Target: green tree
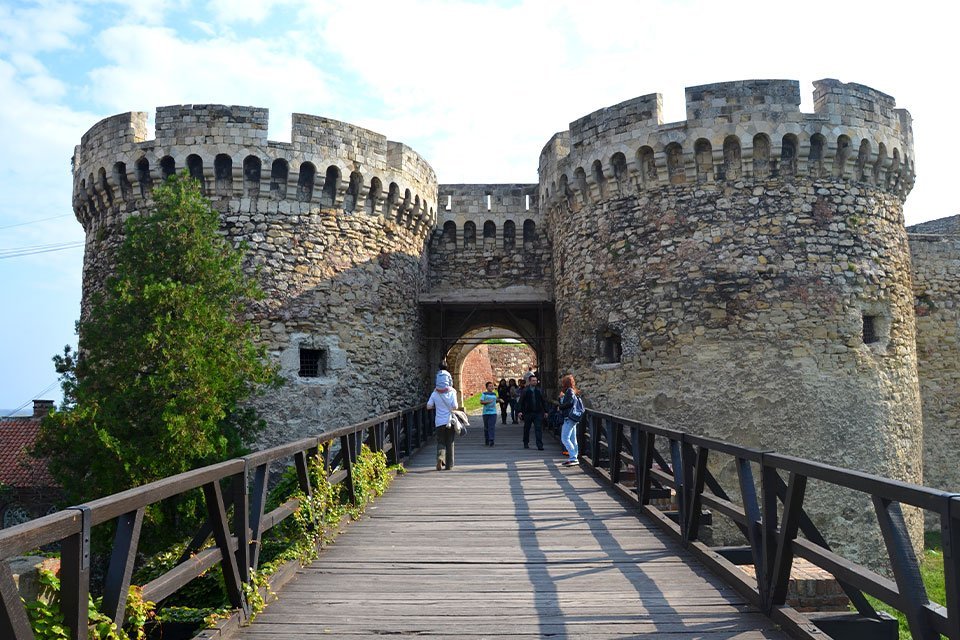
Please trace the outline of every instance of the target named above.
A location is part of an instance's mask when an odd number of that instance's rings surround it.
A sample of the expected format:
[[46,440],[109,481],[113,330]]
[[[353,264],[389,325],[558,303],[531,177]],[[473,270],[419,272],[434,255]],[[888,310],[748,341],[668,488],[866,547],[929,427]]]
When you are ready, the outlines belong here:
[[[155,190],[153,212],[126,220],[124,239],[117,251],[114,269],[102,290],[90,296],[89,314],[78,323],[79,355],[68,348],[54,359],[64,392],[64,406],[44,420],[36,452],[46,457],[68,500],[75,503],[122,490],[242,454],[264,424],[245,401],[279,381],[274,368],[266,362],[264,347],[257,345],[257,327],[245,317],[251,302],[264,296],[254,280],[242,271],[243,247],[235,249],[218,233],[219,217],[202,194],[198,182],[184,175],[173,176]],[[190,525],[196,504],[182,503],[153,512],[151,517],[176,530]]]

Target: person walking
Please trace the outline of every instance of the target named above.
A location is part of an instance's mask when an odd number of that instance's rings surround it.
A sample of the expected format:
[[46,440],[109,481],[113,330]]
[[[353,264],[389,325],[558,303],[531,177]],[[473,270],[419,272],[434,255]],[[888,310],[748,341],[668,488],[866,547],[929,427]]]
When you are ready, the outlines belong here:
[[532,365],[528,365],[527,370],[522,376],[525,384],[529,384],[530,377],[536,376]]
[[[436,387],[427,401],[427,409],[435,409],[435,432],[437,443],[437,460],[436,467],[437,471],[454,468],[454,444],[457,428],[453,412],[458,409],[457,392],[452,386]],[[438,385],[446,380],[441,381],[439,373],[436,380]]]
[[485,386],[487,388],[481,394],[480,402],[482,406],[482,417],[484,426],[485,446],[494,446],[496,421],[497,415],[497,406],[498,398],[494,390],[493,382],[488,381]]
[[509,387],[506,379],[501,378],[497,390],[497,396],[501,414],[501,424],[506,424],[507,416],[507,410],[509,403]]
[[543,450],[543,423],[547,413],[547,405],[542,393],[538,386],[538,380],[535,375],[529,377],[528,382],[519,400],[519,416],[523,421],[524,425],[523,432],[523,448],[529,448],[530,427],[534,427],[535,438],[538,450]]
[[561,440],[568,455],[568,459],[561,464],[564,466],[574,466],[579,465],[577,435],[577,425],[582,416],[583,408],[579,390],[575,387],[575,380],[573,375],[566,375],[561,380],[561,394],[559,406],[560,411],[564,418],[561,430]]
[[511,418],[513,424],[518,424],[517,414],[520,389],[516,379],[511,378],[508,383],[509,403]]

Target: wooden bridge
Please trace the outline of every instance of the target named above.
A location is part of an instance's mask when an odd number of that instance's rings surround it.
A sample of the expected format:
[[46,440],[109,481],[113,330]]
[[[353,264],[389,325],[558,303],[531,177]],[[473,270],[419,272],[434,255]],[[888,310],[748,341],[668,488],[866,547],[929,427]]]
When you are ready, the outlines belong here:
[[437,473],[432,449],[421,450],[408,464],[409,469],[359,522],[353,523],[315,563],[301,572],[238,638],[252,640],[287,638],[368,638],[396,635],[452,638],[548,637],[605,639],[641,636],[719,638],[786,638],[770,620],[650,523],[640,523],[632,510],[587,472],[561,466],[560,446],[549,441],[544,452],[522,448],[519,425],[498,426],[497,446],[485,448],[479,420],[466,437],[458,442],[455,468]]
[[[63,618],[73,640],[87,637],[91,527],[116,522],[115,542],[103,585],[103,613],[122,624],[145,506],[202,487],[209,517],[181,564],[141,587],[144,599],[160,602],[218,563],[236,617],[197,637],[260,640],[288,638],[411,636],[474,638],[521,637],[600,638],[897,638],[896,624],[877,612],[863,594],[874,596],[906,614],[913,638],[960,638],[960,514],[960,497],[770,452],[762,452],[591,410],[579,427],[582,467],[562,468],[559,445],[549,438],[545,452],[520,447],[519,426],[499,426],[496,447],[482,447],[480,426],[459,442],[455,469],[437,472],[431,442],[432,418],[421,406],[173,477],[0,531],[0,639],[28,640],[34,637],[5,559],[54,542],[60,544]],[[410,470],[308,567],[284,573],[292,578],[250,626],[237,626],[250,612],[244,586],[252,581],[263,535],[297,510],[295,496],[268,513],[264,508],[270,465],[292,459],[303,491],[311,493],[307,461],[320,451],[331,482],[353,486],[353,469],[361,441]],[[871,498],[889,555],[891,580],[835,553],[802,509],[807,479],[863,493]],[[785,606],[787,584],[794,558],[804,558],[835,576],[857,611],[830,617],[810,617]],[[928,600],[901,512],[901,503],[938,514],[943,542],[947,603]],[[709,548],[698,537],[707,515],[727,518],[743,533],[742,548]],[[708,459],[733,460],[740,480],[735,488],[723,487],[709,471]],[[752,564],[749,574],[736,565]]]

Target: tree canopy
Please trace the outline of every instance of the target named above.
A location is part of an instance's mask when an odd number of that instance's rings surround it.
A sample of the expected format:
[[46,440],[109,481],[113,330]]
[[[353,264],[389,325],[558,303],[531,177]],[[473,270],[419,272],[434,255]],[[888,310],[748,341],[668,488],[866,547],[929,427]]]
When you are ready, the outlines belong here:
[[172,176],[153,191],[154,206],[150,213],[128,217],[111,273],[102,289],[90,295],[88,311],[78,324],[79,352],[67,348],[54,359],[64,391],[64,405],[44,421],[36,452],[48,458],[52,474],[61,482],[68,500],[75,502],[109,494],[242,454],[264,424],[246,401],[279,380],[257,340],[258,328],[247,316],[251,302],[263,296],[255,280],[242,270],[243,247],[235,248],[219,233],[219,216],[202,193],[199,183],[185,174]]

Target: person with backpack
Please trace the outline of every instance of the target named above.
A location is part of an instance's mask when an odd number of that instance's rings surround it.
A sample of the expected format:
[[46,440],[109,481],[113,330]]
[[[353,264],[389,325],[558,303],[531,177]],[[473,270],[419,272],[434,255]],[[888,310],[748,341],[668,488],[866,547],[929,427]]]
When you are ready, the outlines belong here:
[[533,424],[537,449],[543,451],[543,423],[547,415],[548,408],[544,397],[537,385],[538,381],[537,376],[531,376],[520,398],[518,415],[523,421],[523,448],[529,448],[530,429]]
[[567,460],[562,463],[563,466],[579,466],[577,436],[577,426],[585,411],[579,390],[576,388],[574,376],[567,374],[561,380],[561,386],[562,394],[560,399],[559,408],[564,418],[561,433],[561,441],[569,456]]

